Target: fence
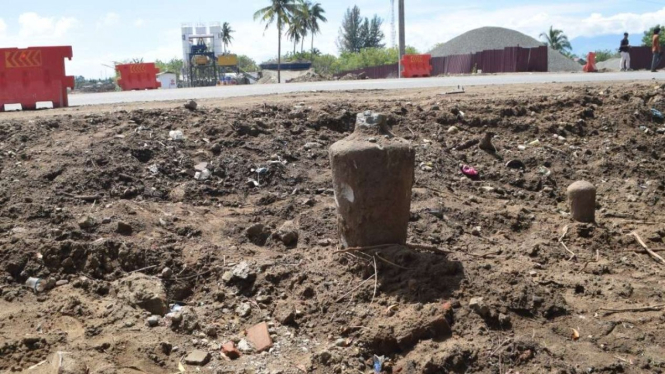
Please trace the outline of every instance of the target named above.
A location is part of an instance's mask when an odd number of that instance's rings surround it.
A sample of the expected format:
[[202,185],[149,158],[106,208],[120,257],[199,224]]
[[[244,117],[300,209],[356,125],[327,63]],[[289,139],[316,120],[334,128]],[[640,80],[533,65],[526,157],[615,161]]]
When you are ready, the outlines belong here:
[[[651,69],[652,58],[653,56],[650,46],[642,46],[640,47],[631,47],[629,54],[631,59],[630,66],[633,70]],[[661,60],[661,61],[657,68],[661,69],[665,68],[665,58]]]
[[[548,49],[545,45],[537,48],[509,47],[502,50],[487,50],[471,54],[431,58],[432,76],[443,75],[468,74],[472,73],[474,66],[484,73],[533,72],[548,72]],[[355,74],[365,73],[367,77],[373,79],[396,78],[398,74],[398,63],[353,70],[335,74],[335,77],[342,77],[350,73]]]

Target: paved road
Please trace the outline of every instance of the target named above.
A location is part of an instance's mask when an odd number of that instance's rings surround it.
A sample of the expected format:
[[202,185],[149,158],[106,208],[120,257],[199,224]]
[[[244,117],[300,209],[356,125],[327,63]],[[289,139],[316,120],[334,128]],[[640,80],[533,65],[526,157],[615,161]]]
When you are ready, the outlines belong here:
[[665,78],[665,72],[652,73],[645,71],[632,72],[600,73],[595,74],[581,73],[529,73],[477,76],[465,76],[410,79],[365,80],[361,81],[338,81],[307,83],[252,85],[178,89],[104,93],[71,95],[69,101],[71,106],[110,104],[133,102],[140,102],[197,99],[235,97],[315,91],[369,90],[378,89],[395,89],[426,88],[487,85],[532,84],[558,82],[562,83],[577,82],[591,82],[646,81],[656,78],[661,79]]

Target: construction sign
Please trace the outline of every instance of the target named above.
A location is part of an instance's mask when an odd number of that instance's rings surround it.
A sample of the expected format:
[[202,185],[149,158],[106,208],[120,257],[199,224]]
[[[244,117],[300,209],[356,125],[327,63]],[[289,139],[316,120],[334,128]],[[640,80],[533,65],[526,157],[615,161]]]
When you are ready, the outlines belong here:
[[135,74],[147,73],[145,72],[147,71],[146,66],[148,65],[144,64],[131,64],[130,67],[130,73]]
[[238,59],[237,55],[221,55],[219,56],[218,57],[218,66],[237,66],[238,64]]
[[19,50],[15,51],[5,51],[5,64],[6,68],[19,68],[42,67],[42,54],[41,50]]

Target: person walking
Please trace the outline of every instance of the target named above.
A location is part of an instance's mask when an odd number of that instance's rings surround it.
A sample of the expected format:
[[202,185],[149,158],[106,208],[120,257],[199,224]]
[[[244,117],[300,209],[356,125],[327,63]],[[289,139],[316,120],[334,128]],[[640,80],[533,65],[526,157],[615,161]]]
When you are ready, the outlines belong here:
[[661,61],[662,55],[660,42],[659,37],[660,31],[662,30],[658,27],[654,29],[654,34],[652,40],[652,51],[653,55],[651,71],[655,73],[658,66]]
[[620,63],[620,71],[626,71],[630,70],[630,44],[628,38],[629,34],[624,32],[624,37],[621,41],[619,50],[621,58]]

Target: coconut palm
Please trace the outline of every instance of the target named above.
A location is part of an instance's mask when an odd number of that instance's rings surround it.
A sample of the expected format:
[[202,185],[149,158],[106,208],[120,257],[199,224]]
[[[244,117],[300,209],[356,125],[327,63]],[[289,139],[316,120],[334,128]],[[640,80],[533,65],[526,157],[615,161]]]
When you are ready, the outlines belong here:
[[541,33],[540,37],[545,39],[547,45],[553,49],[562,52],[562,53],[572,49],[572,47],[567,37],[562,30],[557,29],[553,29],[552,25],[547,33]]
[[288,25],[293,15],[298,12],[298,6],[295,0],[270,0],[270,5],[255,12],[254,16],[254,20],[259,20],[266,24],[266,31],[275,21],[277,25],[278,35],[278,83],[281,83],[281,39],[284,25]]
[[327,19],[324,15],[325,11],[322,7],[320,3],[312,4],[309,0],[304,2],[306,8],[307,22],[307,26],[309,31],[311,35],[311,51],[314,51],[314,35],[320,33],[320,28],[319,21],[323,22],[327,22]]
[[296,19],[292,19],[288,27],[286,32],[286,36],[294,43],[293,52],[294,56],[296,53],[297,43],[304,39],[302,34],[303,30],[301,23]]
[[228,22],[224,22],[222,26],[221,33],[221,38],[224,48],[224,53],[226,53],[230,44],[232,43],[233,38],[232,33],[236,32],[233,30]]

